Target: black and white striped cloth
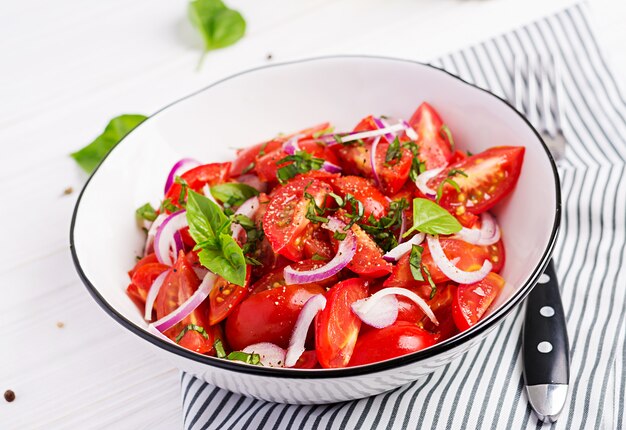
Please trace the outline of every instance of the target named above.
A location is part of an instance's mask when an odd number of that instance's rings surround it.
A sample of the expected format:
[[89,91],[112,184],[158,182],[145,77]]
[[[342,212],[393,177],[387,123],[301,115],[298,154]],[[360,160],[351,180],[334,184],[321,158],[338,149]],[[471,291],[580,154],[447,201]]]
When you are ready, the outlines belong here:
[[626,385],[626,334],[624,318],[626,314],[626,175],[626,103],[593,35],[586,5],[582,3],[515,31],[439,59],[432,63],[504,97],[511,96],[513,56],[517,53],[551,53],[561,59],[565,116],[563,126],[567,142],[566,158],[559,162],[564,208],[561,234],[554,254],[570,336],[571,352],[571,377],[570,396],[557,424],[540,424],[533,415],[523,391],[521,345],[522,307],[498,329],[461,359],[426,377],[388,393],[352,402],[315,406],[301,406],[274,404],[239,396],[214,387],[186,374],[182,374],[182,395],[185,429],[353,429],[418,428],[473,429],[494,428],[623,429]]

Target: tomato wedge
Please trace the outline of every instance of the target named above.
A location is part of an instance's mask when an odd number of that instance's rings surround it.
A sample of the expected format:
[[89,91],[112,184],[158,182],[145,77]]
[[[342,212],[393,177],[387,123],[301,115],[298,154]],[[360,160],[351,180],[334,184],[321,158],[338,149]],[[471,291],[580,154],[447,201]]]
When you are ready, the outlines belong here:
[[425,163],[427,170],[445,166],[452,156],[452,149],[450,144],[442,133],[443,122],[433,107],[424,102],[418,108],[408,122],[416,131],[418,135],[418,142],[419,152],[418,156],[420,160]]
[[[388,262],[383,259],[383,251],[365,231],[355,223],[351,229],[356,238],[357,244],[357,250],[355,255],[347,266],[352,272],[368,278],[378,278],[386,275],[392,272],[393,266]],[[339,247],[339,240],[332,239],[335,249]],[[348,222],[347,218],[343,218],[344,222]]]
[[375,158],[376,170],[380,183],[380,187],[385,194],[394,194],[401,190],[408,178],[411,168],[413,156],[411,151],[407,148],[401,147],[399,151],[399,155],[395,158],[387,162],[387,155],[390,145],[387,141],[381,140],[377,147]]
[[[389,203],[385,196],[375,187],[373,186],[371,182],[364,178],[356,176],[344,176],[332,180],[331,183],[336,193],[342,197],[344,197],[349,194],[358,200],[363,204],[364,212],[363,220],[367,220],[371,214],[378,220],[387,214]],[[354,208],[349,209],[354,212]]]
[[158,260],[155,253],[150,253],[139,260],[135,265],[128,273],[128,274],[131,279],[135,271],[145,264],[158,262]]
[[309,284],[307,285],[293,285],[280,287],[267,290],[251,295],[237,306],[226,320],[225,330],[230,346],[235,350],[240,350],[249,345],[261,342],[271,342],[283,348],[287,347],[296,321],[301,309],[309,298],[316,294],[323,294],[325,290],[317,285]]
[[[281,147],[259,158],[256,165],[259,178],[263,181],[276,183],[277,179],[277,173],[278,169],[292,163],[290,162],[278,163],[283,159],[289,155]],[[304,140],[297,143],[302,151],[306,152],[317,158],[330,162],[334,164],[338,164],[338,160],[333,151],[324,144],[314,140]]]
[[348,365],[358,337],[361,321],[352,311],[351,306],[355,301],[365,298],[368,294],[368,288],[366,282],[358,277],[340,282],[330,289],[326,295],[327,302],[325,308],[317,314],[315,321],[315,333],[317,357],[321,366],[325,368],[340,368]]
[[457,328],[461,331],[467,330],[478,322],[505,285],[505,281],[502,277],[495,273],[491,272],[482,280],[476,283],[459,285],[454,298],[452,309],[452,314]]
[[411,323],[400,321],[390,326],[380,329],[371,330],[359,337],[350,361],[348,366],[355,366],[368,364],[385,360],[405,355],[430,347],[436,343],[436,339],[433,334]]
[[[181,251],[176,262],[165,278],[162,286],[157,296],[155,304],[157,318],[161,319],[175,310],[197,290],[200,282],[183,252]],[[206,316],[208,312],[206,300],[181,322],[168,330],[164,334],[175,341],[184,328],[191,324],[201,327],[205,330],[203,334],[190,329],[179,341],[180,345],[199,353],[209,353],[213,347],[213,339]]]
[[329,185],[316,179],[304,178],[299,178],[279,188],[273,196],[267,207],[263,220],[264,232],[274,251],[294,261],[298,261],[302,259],[303,244],[302,235],[310,220],[306,218],[307,209],[310,202],[304,195],[305,191],[314,197],[317,204],[321,206],[324,202],[328,193],[332,191]]
[[[201,192],[204,185],[212,186],[223,183],[228,181],[230,174],[231,162],[223,163],[212,163],[199,166],[188,171],[181,175],[181,179],[186,181],[190,189],[197,192]],[[165,195],[165,198],[171,200],[173,205],[180,206],[178,202],[181,192],[181,185],[174,182]]]
[[465,174],[456,174],[451,177],[461,189],[459,193],[450,183],[444,183],[440,205],[457,215],[463,215],[466,211],[476,215],[489,210],[513,190],[520,174],[525,151],[525,147],[511,147],[504,146],[491,148],[485,151],[458,162],[446,169],[427,183],[435,190],[449,176],[451,171],[461,171]]
[[243,149],[237,154],[237,158],[233,161],[230,173],[231,177],[236,177],[246,173],[254,172],[256,169],[256,163],[258,159],[266,154],[282,147],[284,140],[275,139],[257,144],[251,147]]
[[209,295],[209,324],[214,325],[224,320],[243,299],[248,296],[250,291],[248,287],[251,273],[250,266],[247,269],[245,287],[230,283],[221,277],[218,277]]
[[164,272],[168,270],[169,266],[155,262],[142,263],[140,266],[141,260],[134,270],[131,278],[131,282],[127,289],[127,293],[136,305],[139,307],[143,314],[148,293],[155,279]]
[[501,238],[498,242],[492,245],[484,246],[489,254],[489,258],[493,265],[492,272],[499,273],[502,269],[504,265],[506,258],[504,244]]

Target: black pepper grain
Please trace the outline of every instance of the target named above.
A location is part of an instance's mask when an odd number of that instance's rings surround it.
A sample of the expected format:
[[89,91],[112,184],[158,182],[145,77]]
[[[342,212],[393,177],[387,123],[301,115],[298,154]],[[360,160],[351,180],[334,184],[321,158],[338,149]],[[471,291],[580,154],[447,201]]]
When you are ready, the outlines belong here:
[[15,395],[14,391],[10,390],[6,390],[4,393],[4,397],[7,402],[12,402],[14,401],[16,396]]
[[271,53],[268,53],[266,57],[267,60],[270,61],[271,61],[273,57]]

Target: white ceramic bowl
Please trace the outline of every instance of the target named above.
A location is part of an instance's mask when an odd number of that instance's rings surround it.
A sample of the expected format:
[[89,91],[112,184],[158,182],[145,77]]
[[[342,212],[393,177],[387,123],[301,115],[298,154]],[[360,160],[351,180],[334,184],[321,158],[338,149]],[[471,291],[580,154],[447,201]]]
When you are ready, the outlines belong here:
[[[378,394],[417,379],[445,365],[477,344],[519,305],[532,288],[548,262],[557,234],[560,210],[559,183],[555,165],[539,135],[523,117],[504,101],[437,68],[410,61],[376,57],[340,56],[313,59],[269,66],[234,75],[170,105],[146,120],[115,147],[87,182],[77,202],[71,228],[71,247],[77,271],[95,300],[114,319],[180,368],[216,386],[241,394],[271,401],[303,404],[337,402]],[[451,129],[459,146],[474,153],[496,145],[526,146],[524,165],[516,190],[494,210],[504,233],[507,261],[503,274],[508,283],[487,317],[469,330],[432,347],[409,355],[369,365],[344,369],[304,370],[267,368],[237,363],[196,354],[148,334],[141,314],[124,292],[128,282],[127,272],[141,251],[145,235],[136,227],[134,210],[147,201],[158,202],[162,196],[164,179],[175,160],[188,156],[207,162],[231,160],[235,149],[262,141],[281,132],[293,131],[327,120],[336,125],[338,130],[349,129],[361,118],[369,114],[383,114],[407,118],[423,100],[434,105]]]

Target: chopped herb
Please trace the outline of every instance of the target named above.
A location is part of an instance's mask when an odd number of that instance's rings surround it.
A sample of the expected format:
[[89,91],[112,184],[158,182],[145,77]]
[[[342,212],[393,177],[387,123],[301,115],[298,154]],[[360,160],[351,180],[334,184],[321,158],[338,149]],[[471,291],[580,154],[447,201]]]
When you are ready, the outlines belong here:
[[175,339],[176,344],[177,343],[181,343],[180,342],[187,332],[191,331],[195,331],[202,335],[205,339],[208,339],[208,335],[203,327],[193,324],[188,324],[179,334]]
[[264,142],[262,145],[258,155],[258,157],[264,156],[265,155],[265,151],[268,144],[268,142]]
[[251,170],[255,168],[255,164],[256,164],[254,161],[252,162],[242,170],[242,174],[246,174],[251,171]]
[[340,196],[332,192],[331,191],[328,195],[333,198],[339,207],[344,207],[345,205],[344,199]]
[[248,216],[241,214],[236,214],[231,217],[231,221],[234,223],[241,225],[245,230],[257,228],[254,222]]
[[425,281],[421,271],[422,267],[422,255],[424,248],[418,245],[412,245],[412,249],[409,258],[410,268],[413,278],[418,281]]
[[315,252],[311,258],[311,259],[315,261],[325,261],[329,260],[327,258],[320,255],[316,253]]
[[443,189],[446,183],[450,184],[457,192],[461,191],[459,186],[457,182],[452,179],[451,178],[458,174],[463,176],[468,177],[468,176],[464,171],[456,169],[451,169],[447,174],[448,177],[445,179],[438,185],[436,193],[436,200],[438,204],[443,194]]
[[398,161],[402,158],[402,149],[400,143],[399,138],[396,136],[393,142],[388,146],[385,157],[385,162],[388,166]]
[[187,191],[189,187],[187,181],[183,179],[179,176],[175,176],[175,178],[174,182],[177,184],[181,185],[181,189],[178,198],[178,204],[183,207],[187,206],[186,205],[186,201]]
[[454,152],[455,145],[454,142],[451,131],[447,125],[443,124],[440,129],[440,135],[446,139],[450,145],[451,151]]
[[240,351],[233,351],[226,357],[228,360],[241,361],[248,364],[260,365],[260,355],[255,353],[250,354]]
[[284,183],[299,174],[307,173],[312,170],[318,170],[322,167],[324,160],[320,158],[314,157],[310,154],[301,150],[292,155],[288,156],[276,162],[277,165],[282,165],[291,162],[291,163],[278,168],[277,173],[277,178],[279,182]]
[[402,221],[402,213],[408,206],[408,202],[404,199],[390,202],[388,211],[386,215],[377,220],[371,215],[367,221],[367,224],[359,222],[359,226],[371,236],[381,249],[388,251],[398,245],[394,231],[400,228]]
[[404,147],[410,150],[413,156],[412,161],[411,168],[409,174],[411,181],[415,182],[418,176],[426,170],[426,166],[425,163],[419,160],[419,148],[416,142],[411,141],[403,144],[403,148]]
[[206,197],[193,191],[189,191],[186,216],[189,226],[190,234],[197,244],[194,249],[200,250],[199,255],[200,263],[211,271],[221,276],[229,282],[244,287],[246,275],[246,263],[242,249],[231,236],[231,220],[224,214],[219,206]]
[[344,240],[346,238],[347,234],[348,233],[337,231],[335,231],[333,235],[334,238],[340,241]]
[[406,237],[415,231],[420,231],[429,234],[441,234],[446,235],[455,233],[461,230],[462,226],[450,213],[437,204],[427,199],[419,198],[413,199],[413,225],[408,231],[404,233],[403,237]]
[[155,210],[151,205],[150,203],[146,203],[140,207],[136,210],[136,216],[140,219],[144,219],[144,220],[152,222],[153,221],[157,218],[157,214]]
[[92,173],[102,160],[113,147],[132,130],[147,118],[146,116],[137,114],[127,114],[112,118],[101,134],[88,145],[76,152],[70,154],[83,170],[88,173]]
[[189,18],[192,24],[200,33],[204,42],[204,53],[200,62],[208,51],[224,48],[234,44],[244,36],[246,28],[246,22],[239,12],[228,7],[220,0],[191,0],[188,6],[188,12]]
[[473,155],[473,153],[468,150],[467,149],[466,153],[468,157],[474,156]]
[[166,211],[172,213],[173,213],[180,210],[180,208],[173,204],[173,203],[170,198],[163,200],[160,206],[160,212],[162,212]]
[[240,183],[224,183],[213,186],[209,190],[214,198],[224,203],[226,207],[238,206],[242,204],[250,198],[258,195],[260,193],[256,189],[246,184]]
[[251,257],[247,256],[245,256],[245,260],[247,264],[255,266],[262,266],[262,263],[259,261]]
[[334,134],[333,137],[336,142],[340,144],[343,144],[343,141],[341,135],[337,134]]
[[328,128],[321,130],[318,131],[313,133],[312,136],[315,139],[317,139],[323,135],[329,134],[333,133],[334,129],[334,127],[333,126],[329,126]]
[[422,265],[422,269],[426,275],[428,283],[430,284],[431,288],[430,299],[432,299],[436,293],[437,289],[436,285],[433,281],[431,274],[427,266],[426,265]]
[[213,345],[214,348],[216,352],[216,356],[219,358],[224,358],[227,356],[226,355],[221,339],[216,339]]

